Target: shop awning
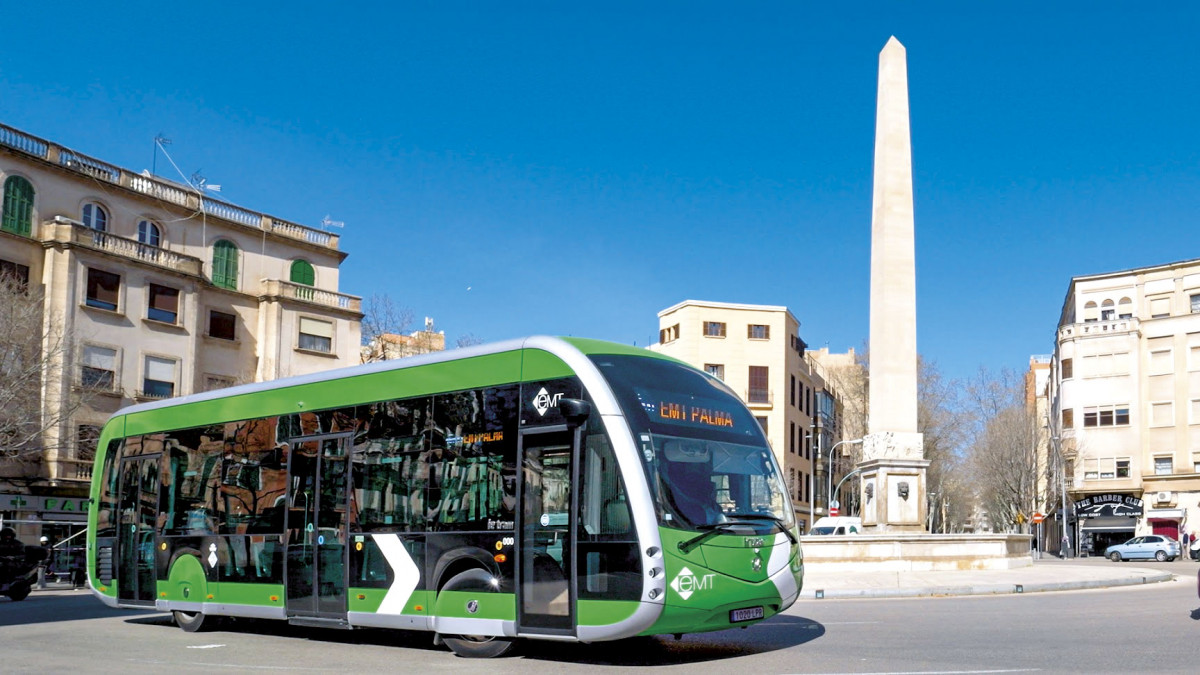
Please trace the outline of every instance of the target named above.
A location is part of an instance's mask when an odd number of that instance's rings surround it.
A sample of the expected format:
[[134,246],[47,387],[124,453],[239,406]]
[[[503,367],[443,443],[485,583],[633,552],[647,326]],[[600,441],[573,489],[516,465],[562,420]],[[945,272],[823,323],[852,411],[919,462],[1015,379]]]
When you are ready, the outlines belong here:
[[1082,520],[1080,526],[1081,530],[1087,532],[1120,532],[1133,531],[1136,526],[1136,518],[1130,517],[1098,517],[1089,519]]

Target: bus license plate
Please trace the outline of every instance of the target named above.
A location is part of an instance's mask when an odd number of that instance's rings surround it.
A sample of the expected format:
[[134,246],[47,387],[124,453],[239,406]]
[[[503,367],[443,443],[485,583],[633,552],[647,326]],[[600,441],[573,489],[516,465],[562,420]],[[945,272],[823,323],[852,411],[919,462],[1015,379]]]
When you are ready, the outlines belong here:
[[747,608],[730,610],[730,619],[731,623],[755,620],[764,618],[764,608],[760,606]]

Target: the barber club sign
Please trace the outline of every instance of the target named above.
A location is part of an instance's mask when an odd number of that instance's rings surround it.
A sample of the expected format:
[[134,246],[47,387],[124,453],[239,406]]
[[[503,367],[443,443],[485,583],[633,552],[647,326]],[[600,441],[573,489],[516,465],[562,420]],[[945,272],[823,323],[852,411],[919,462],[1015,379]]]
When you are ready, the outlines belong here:
[[1111,493],[1105,494],[1090,495],[1076,502],[1076,515],[1081,518],[1114,517],[1140,517],[1143,513],[1143,500],[1129,495]]

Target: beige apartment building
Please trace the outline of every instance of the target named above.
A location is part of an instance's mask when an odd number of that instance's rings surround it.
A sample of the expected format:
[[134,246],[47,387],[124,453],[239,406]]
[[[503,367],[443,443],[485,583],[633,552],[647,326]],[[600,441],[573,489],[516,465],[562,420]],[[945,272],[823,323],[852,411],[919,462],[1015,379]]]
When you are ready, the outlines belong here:
[[[39,397],[44,418],[54,420],[35,442],[22,448],[5,447],[0,463],[0,516],[17,521],[27,517],[70,518],[86,493],[96,436],[107,418],[118,409],[139,402],[353,365],[359,363],[361,300],[339,292],[339,266],[347,255],[338,248],[339,236],[217,200],[195,188],[115,166],[13,128],[0,125],[0,182],[3,186],[3,209],[0,213],[0,271],[28,286],[32,298],[43,297],[41,326],[46,372]],[[51,336],[65,335],[64,348],[54,349]]]
[[1077,517],[1071,528],[1082,553],[1103,554],[1104,547],[1136,535],[1155,533],[1181,538],[1194,531],[1200,537],[1200,259],[1102,274],[1072,277],[1059,321],[1049,384],[1051,442],[1062,444],[1069,497]]
[[[784,474],[802,532],[806,532],[815,518],[826,514],[828,480],[820,452],[841,438],[840,404],[806,356],[806,345],[799,335],[799,322],[786,307],[697,301],[687,300],[659,312],[660,340],[649,349],[678,358],[724,381],[747,405],[763,427]],[[834,484],[847,467],[836,467]]]

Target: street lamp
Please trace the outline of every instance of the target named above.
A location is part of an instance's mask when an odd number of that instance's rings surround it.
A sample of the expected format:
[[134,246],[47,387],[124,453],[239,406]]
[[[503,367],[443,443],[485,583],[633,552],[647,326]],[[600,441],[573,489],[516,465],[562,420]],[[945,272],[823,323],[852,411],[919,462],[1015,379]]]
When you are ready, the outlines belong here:
[[1062,452],[1061,441],[1061,437],[1051,435],[1050,439],[1055,445],[1056,453],[1059,465],[1060,481],[1061,488],[1062,516],[1061,526],[1062,528],[1062,543],[1060,553],[1061,557],[1065,559],[1068,557],[1071,549],[1069,532],[1068,527],[1068,502],[1065,467],[1065,459]]
[[840,441],[834,444],[829,450],[826,462],[826,470],[828,482],[827,503],[826,511],[828,515],[830,509],[833,492],[832,475],[832,460],[833,452],[841,445],[846,444],[855,445],[860,444],[864,441],[861,439],[846,440]]

